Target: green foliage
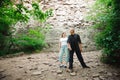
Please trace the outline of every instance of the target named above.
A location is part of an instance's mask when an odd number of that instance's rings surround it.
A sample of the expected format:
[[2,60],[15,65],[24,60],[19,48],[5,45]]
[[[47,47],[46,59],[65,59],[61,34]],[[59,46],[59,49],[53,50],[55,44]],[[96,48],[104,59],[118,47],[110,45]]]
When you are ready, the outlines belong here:
[[96,43],[98,47],[100,47],[103,51],[103,56],[101,60],[108,63],[115,63],[120,62],[120,42],[119,44],[120,40],[120,29],[119,25],[120,27],[119,21],[120,23],[120,1],[116,0],[97,0],[97,1],[94,8],[93,13],[90,14],[94,17],[90,17],[90,19],[94,21],[95,22],[97,22],[94,25],[95,28],[98,29],[99,32],[98,33],[95,38]]
[[29,30],[28,33],[24,34],[17,34],[13,36],[14,30],[13,32],[14,26],[18,21],[23,22],[27,22],[29,20],[30,16],[35,17],[35,19],[39,20],[40,22],[44,22],[46,19],[52,15],[52,11],[51,9],[46,11],[47,12],[43,12],[39,7],[37,3],[32,4],[33,8],[33,10],[29,10],[22,5],[23,4],[18,4],[14,5],[11,1],[12,0],[0,0],[0,55],[4,55],[7,54],[12,53],[13,48],[14,49],[21,50],[26,49],[26,50],[30,49],[28,50],[42,49],[42,48],[45,44],[44,40],[44,36],[42,32],[41,33],[41,29],[40,31],[34,30]]
[[41,50],[45,45],[45,41],[44,43],[45,36],[43,34],[42,29],[37,29],[39,28],[35,29],[29,29],[27,33],[22,33],[18,35],[16,35],[18,36],[13,39],[14,41],[14,45],[17,45],[17,48],[24,51],[28,51]]
[[[15,9],[12,4],[9,0],[2,0],[0,6],[1,6],[0,9],[0,55],[2,55],[6,53],[7,52],[9,52],[9,49],[12,43],[11,44],[11,40],[12,32],[11,31],[12,27],[10,26],[14,25],[17,21],[23,20],[21,21],[27,21],[28,19],[28,17],[27,16],[22,14],[22,12],[21,12],[19,7]],[[7,1],[9,2],[6,2]]]
[[41,20],[40,21],[40,22],[44,22],[46,19],[52,15],[52,9],[50,9],[45,12],[43,12],[40,8],[38,4],[34,3],[32,5],[34,9],[33,10],[31,14],[35,17],[35,19]]

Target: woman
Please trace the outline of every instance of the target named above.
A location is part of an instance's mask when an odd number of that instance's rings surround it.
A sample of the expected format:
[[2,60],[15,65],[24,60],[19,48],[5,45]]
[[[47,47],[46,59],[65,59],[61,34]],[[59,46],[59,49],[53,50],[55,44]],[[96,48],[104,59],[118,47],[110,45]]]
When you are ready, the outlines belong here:
[[[60,52],[59,52],[59,62],[60,62],[60,68],[64,67],[64,68],[67,68],[67,64],[69,60],[69,53],[68,53],[67,40],[69,39],[66,37],[66,33],[64,32],[61,34],[61,38],[60,38],[59,47],[60,47]],[[63,55],[65,55],[65,61],[63,62]],[[64,63],[65,62],[65,63]]]

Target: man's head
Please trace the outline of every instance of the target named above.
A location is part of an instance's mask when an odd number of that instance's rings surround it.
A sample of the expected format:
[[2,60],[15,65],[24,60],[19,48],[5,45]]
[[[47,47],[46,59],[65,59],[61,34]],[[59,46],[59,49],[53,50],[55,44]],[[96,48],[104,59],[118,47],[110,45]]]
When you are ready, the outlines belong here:
[[70,34],[73,35],[74,35],[75,32],[74,28],[70,28]]

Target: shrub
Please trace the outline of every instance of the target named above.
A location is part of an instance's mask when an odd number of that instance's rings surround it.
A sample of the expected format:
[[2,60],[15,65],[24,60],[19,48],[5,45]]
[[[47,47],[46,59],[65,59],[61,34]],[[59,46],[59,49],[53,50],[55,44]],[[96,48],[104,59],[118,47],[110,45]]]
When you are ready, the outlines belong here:
[[93,12],[94,13],[95,13],[94,15],[92,14],[93,17],[89,17],[92,18],[90,19],[97,23],[94,24],[94,26],[97,30],[98,29],[99,32],[97,34],[95,38],[96,43],[98,47],[100,47],[103,51],[103,55],[101,60],[107,63],[120,63],[120,30],[119,32],[120,28],[120,23],[119,25],[120,19],[120,1],[118,0],[97,0],[96,3],[95,7],[93,8],[95,8]]
[[43,34],[41,29],[30,29],[30,31],[29,29],[27,33],[22,33],[18,35],[16,35],[18,36],[13,39],[14,41],[14,45],[16,45],[18,50],[19,49],[22,51],[28,51],[41,50],[45,45],[45,43],[44,39],[45,41],[45,36]]

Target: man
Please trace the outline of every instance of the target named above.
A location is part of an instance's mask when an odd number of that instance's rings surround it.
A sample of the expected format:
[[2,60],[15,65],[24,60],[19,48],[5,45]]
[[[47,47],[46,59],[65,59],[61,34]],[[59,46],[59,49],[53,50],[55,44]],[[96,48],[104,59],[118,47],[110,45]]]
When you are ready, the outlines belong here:
[[82,48],[81,40],[79,35],[77,34],[75,34],[75,30],[72,28],[70,30],[70,34],[72,35],[69,35],[67,43],[68,43],[69,55],[69,68],[72,72],[73,70],[73,55],[75,51],[77,56],[77,57],[83,68],[91,68],[89,67],[85,64],[85,63],[81,54]]

